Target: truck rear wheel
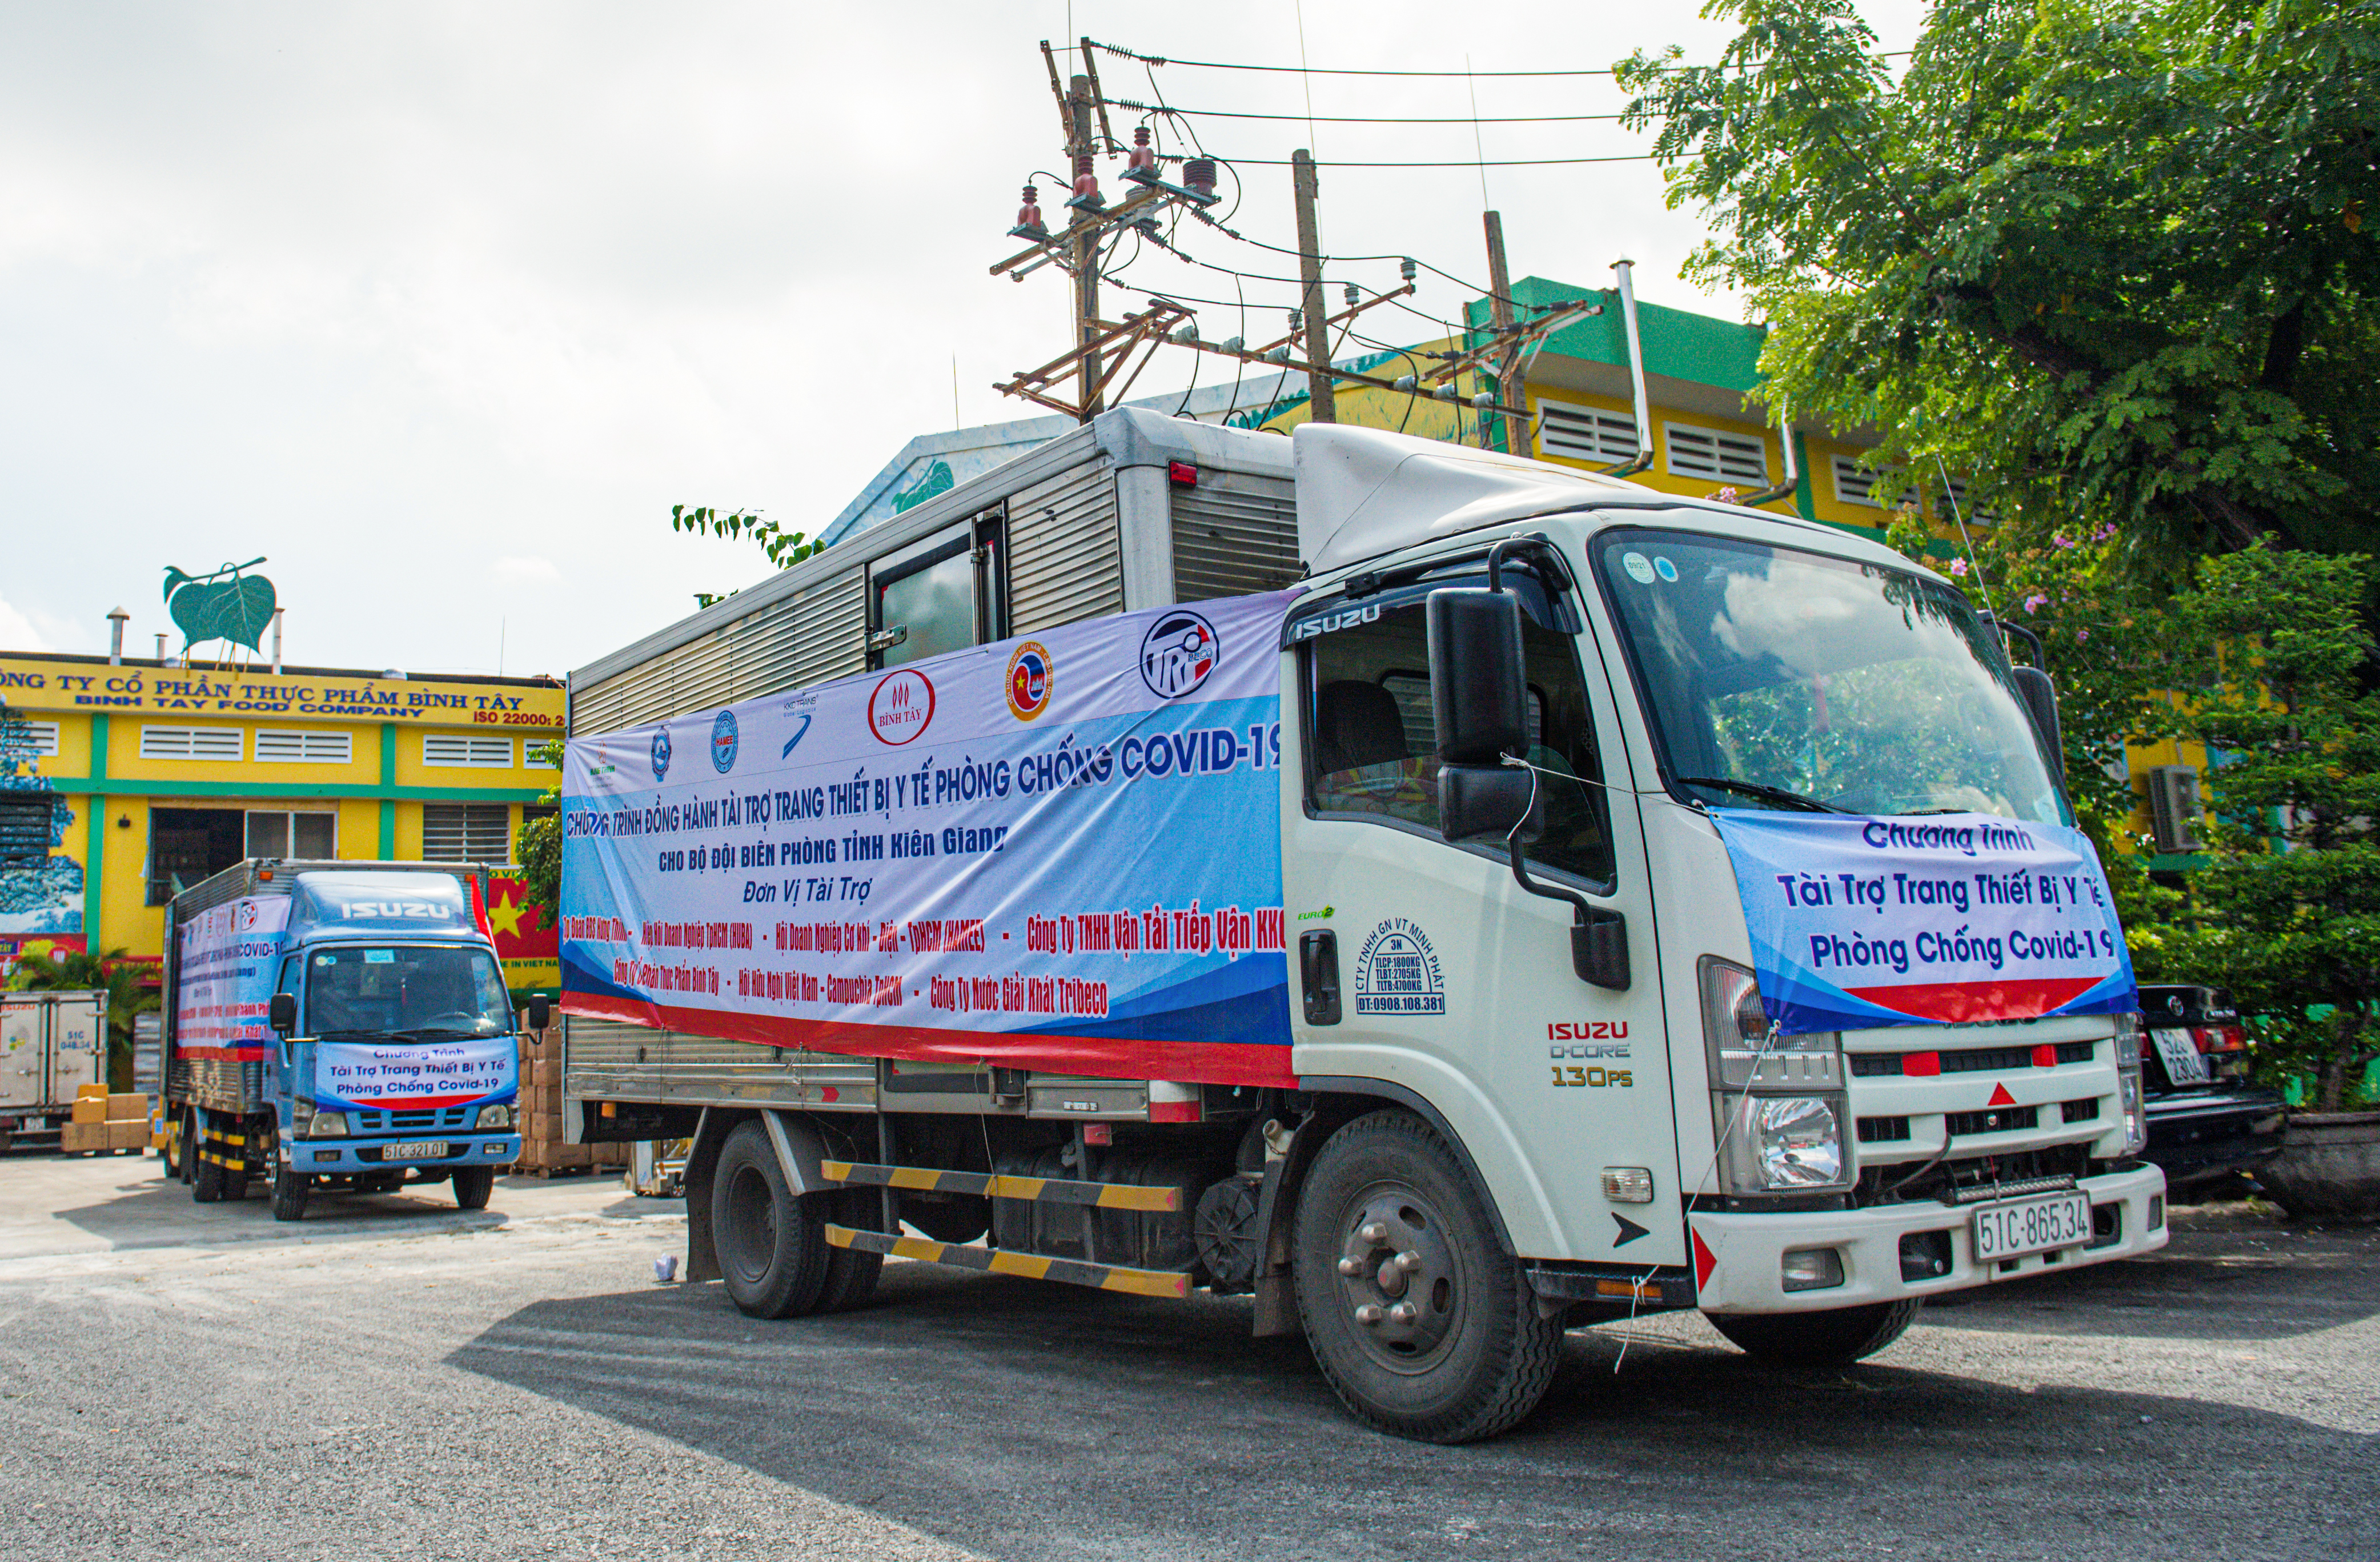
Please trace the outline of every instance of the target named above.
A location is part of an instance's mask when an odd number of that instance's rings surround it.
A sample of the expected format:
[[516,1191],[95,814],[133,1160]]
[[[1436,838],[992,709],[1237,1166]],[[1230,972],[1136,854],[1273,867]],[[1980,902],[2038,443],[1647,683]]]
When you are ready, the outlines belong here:
[[1718,1331],[1754,1358],[1779,1366],[1816,1368],[1842,1366],[1879,1352],[1893,1343],[1908,1329],[1923,1307],[1922,1298],[1804,1313],[1765,1315],[1705,1315]]
[[712,1187],[712,1227],[726,1290],[741,1311],[759,1318],[785,1318],[813,1311],[827,1277],[829,1250],[820,1223],[805,1211],[785,1178],[764,1127],[755,1120],[735,1127],[722,1147]]
[[457,1208],[468,1211],[484,1210],[490,1202],[495,1178],[495,1167],[483,1165],[457,1167],[451,1174],[454,1193]]
[[222,1202],[226,1196],[227,1170],[217,1163],[221,1149],[206,1137],[206,1119],[202,1111],[192,1116],[190,1139],[185,1153],[189,1159],[193,1200],[198,1202]]
[[305,1216],[312,1179],[309,1175],[277,1167],[273,1176],[273,1214],[276,1221],[291,1222],[301,1221]]
[[1359,1118],[1334,1133],[1317,1155],[1298,1201],[1293,1268],[1305,1333],[1323,1373],[1354,1417],[1381,1431],[1450,1445],[1490,1436],[1517,1423],[1536,1408],[1559,1362],[1561,1332],[1558,1320],[1542,1317],[1518,1263],[1500,1250],[1481,1197],[1451,1151],[1425,1123],[1403,1112],[1387,1110]]

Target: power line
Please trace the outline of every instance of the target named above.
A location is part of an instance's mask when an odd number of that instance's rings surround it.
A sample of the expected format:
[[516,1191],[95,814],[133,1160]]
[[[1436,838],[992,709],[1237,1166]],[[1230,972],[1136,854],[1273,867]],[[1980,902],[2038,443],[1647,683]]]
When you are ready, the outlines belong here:
[[[1318,165],[1342,168],[1461,168],[1560,165],[1658,160],[1656,154],[1626,154],[1567,158],[1433,161],[1353,161],[1334,159],[1316,159]],[[1291,166],[1289,160],[1242,158],[1232,160],[1248,165]]]
[[[1085,39],[1089,47],[1151,67],[1168,66],[1267,73],[1431,79],[1461,79],[1471,76],[1496,79],[1609,77],[1618,74],[1615,67],[1562,69],[1485,71],[1368,69],[1280,66],[1196,60],[1142,54],[1115,45]],[[1881,51],[1870,57],[1879,59],[1907,57],[1915,51]],[[1768,63],[1765,61],[1742,61],[1731,67],[1708,67],[1700,68],[1749,68]]]
[[1624,114],[1493,116],[1315,116],[1182,108],[1161,104],[1147,104],[1111,96],[1107,101],[1112,106],[1140,113],[1160,113],[1172,116],[1311,123],[1402,125],[1454,125],[1560,123],[1621,120]]

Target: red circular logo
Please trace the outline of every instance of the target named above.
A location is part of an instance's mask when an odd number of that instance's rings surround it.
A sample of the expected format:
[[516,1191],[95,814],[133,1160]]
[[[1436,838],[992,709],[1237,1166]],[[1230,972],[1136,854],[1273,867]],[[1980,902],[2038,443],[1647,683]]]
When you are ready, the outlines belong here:
[[930,723],[936,703],[932,683],[922,672],[903,667],[883,677],[871,693],[868,706],[868,726],[873,735],[880,741],[895,746],[905,744],[922,734]]

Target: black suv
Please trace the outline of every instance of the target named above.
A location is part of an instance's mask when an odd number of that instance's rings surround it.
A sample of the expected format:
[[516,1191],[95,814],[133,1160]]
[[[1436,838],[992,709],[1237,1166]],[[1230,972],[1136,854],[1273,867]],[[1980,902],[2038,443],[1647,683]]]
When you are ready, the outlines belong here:
[[2141,986],[2143,1080],[2149,1135],[2144,1155],[2165,1170],[2170,1186],[2240,1171],[2252,1171],[2278,1154],[2284,1102],[2277,1092],[2247,1082],[2247,1039],[2226,989],[2184,984]]

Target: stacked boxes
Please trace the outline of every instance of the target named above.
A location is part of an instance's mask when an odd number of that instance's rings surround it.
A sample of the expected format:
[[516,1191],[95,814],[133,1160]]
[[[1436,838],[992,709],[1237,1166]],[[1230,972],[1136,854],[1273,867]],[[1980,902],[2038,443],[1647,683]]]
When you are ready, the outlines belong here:
[[557,1024],[542,1031],[530,1031],[524,1024],[521,1033],[519,1108],[523,1147],[516,1170],[541,1175],[625,1166],[629,1157],[626,1144],[567,1144],[563,1086],[563,1049],[561,1027]]
[[150,1142],[149,1097],[137,1093],[110,1094],[103,1084],[93,1082],[79,1086],[69,1121],[61,1131],[61,1151],[79,1153],[148,1149]]

